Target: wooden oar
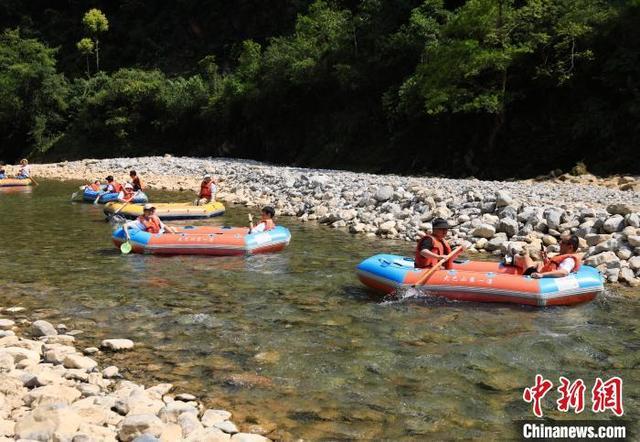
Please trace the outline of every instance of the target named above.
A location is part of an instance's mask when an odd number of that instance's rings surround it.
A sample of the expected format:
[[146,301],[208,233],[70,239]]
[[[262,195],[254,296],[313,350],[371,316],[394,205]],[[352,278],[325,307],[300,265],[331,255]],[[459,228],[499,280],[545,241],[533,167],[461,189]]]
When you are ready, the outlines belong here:
[[28,177],[34,185],[38,186],[40,184],[32,177],[30,176]]
[[459,254],[464,250],[464,246],[460,246],[455,249],[448,255],[442,259],[434,266],[411,287],[415,288],[425,284],[432,275],[445,263],[454,257]]
[[[73,192],[71,198],[71,200],[73,200],[78,196],[79,192]],[[85,190],[87,186],[80,186],[80,188],[79,189],[83,191]]]

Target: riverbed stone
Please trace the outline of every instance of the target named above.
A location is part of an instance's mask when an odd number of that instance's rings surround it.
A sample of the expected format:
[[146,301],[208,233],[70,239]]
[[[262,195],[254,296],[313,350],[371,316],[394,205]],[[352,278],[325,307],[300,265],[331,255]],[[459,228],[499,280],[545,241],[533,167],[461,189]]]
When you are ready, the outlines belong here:
[[496,231],[506,233],[508,237],[512,237],[512,236],[516,235],[519,229],[518,223],[515,219],[509,218],[504,218],[500,220]]
[[238,428],[236,426],[233,422],[227,420],[225,421],[219,422],[214,424],[213,426],[221,430],[226,433],[230,434],[234,434],[239,432]]
[[135,438],[144,434],[149,434],[155,437],[159,437],[162,433],[164,426],[161,420],[157,416],[150,414],[143,414],[141,415],[131,415],[126,417],[121,423],[119,427],[118,434],[119,439],[124,442],[133,441]]
[[15,321],[12,321],[14,320],[4,318],[0,318],[0,330],[10,330],[15,325]]
[[208,409],[204,411],[201,420],[202,424],[206,427],[210,427],[217,423],[222,422],[231,418],[232,414],[226,410]]
[[614,252],[610,251],[606,251],[589,257],[584,260],[584,264],[591,266],[596,267],[602,264],[619,263],[619,259]]
[[81,422],[80,417],[69,406],[62,404],[45,404],[39,406],[16,422],[15,429],[15,436],[21,439],[43,441],[56,440],[71,440],[73,435],[79,427]]
[[490,239],[495,235],[496,231],[495,227],[489,224],[481,224],[481,225],[475,228],[472,233],[473,236],[481,238]]
[[635,247],[640,247],[640,235],[629,235],[631,236],[627,236],[627,240],[630,246]]
[[618,232],[622,231],[625,226],[624,221],[624,217],[620,215],[614,215],[606,220],[603,224],[602,228],[603,228],[604,232],[609,233]]
[[126,350],[130,349],[134,347],[134,342],[129,339],[106,339],[101,342],[101,347],[113,351],[119,351]]
[[268,442],[271,440],[263,436],[257,434],[243,433],[236,433],[231,438],[231,442]]
[[57,335],[58,333],[53,325],[47,321],[43,320],[36,320],[31,325],[31,331],[32,335],[36,337],[45,336]]
[[80,398],[81,394],[77,389],[64,385],[47,385],[45,386],[36,388],[32,390],[26,395],[24,397],[25,404],[32,407],[45,404],[51,404],[62,403],[68,405]]
[[231,438],[230,434],[225,433],[219,429],[214,427],[209,428],[204,428],[191,433],[188,437],[183,440],[186,442],[229,442]]
[[178,423],[182,430],[182,436],[186,438],[192,433],[196,431],[204,428],[197,416],[197,414],[189,413],[182,413],[177,417]]
[[636,271],[640,270],[640,256],[632,256],[628,261],[629,268],[630,268],[635,271]]
[[105,368],[102,372],[102,374],[104,378],[113,378],[118,377],[119,373],[119,371],[118,367],[114,366],[110,366]]
[[393,197],[394,191],[392,187],[390,186],[382,186],[377,189],[375,194],[374,196],[375,200],[379,202],[383,202],[387,201]]
[[198,414],[198,409],[189,403],[180,401],[175,401],[165,405],[159,412],[158,415],[161,420],[166,423],[178,423],[178,418],[181,414],[185,413]]
[[89,371],[97,367],[97,362],[89,357],[83,356],[79,354],[67,354],[64,359],[63,364],[65,368],[76,369],[81,369]]
[[624,267],[620,269],[619,280],[626,282],[626,283],[632,287],[636,287],[640,285],[640,279],[636,278],[633,270],[629,268],[625,267]]

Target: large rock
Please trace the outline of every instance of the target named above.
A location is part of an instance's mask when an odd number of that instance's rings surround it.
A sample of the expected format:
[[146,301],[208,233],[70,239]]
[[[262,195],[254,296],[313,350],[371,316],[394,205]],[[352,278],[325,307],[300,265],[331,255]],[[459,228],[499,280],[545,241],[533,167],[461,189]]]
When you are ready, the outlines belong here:
[[119,351],[131,349],[134,347],[134,341],[127,339],[106,339],[101,342],[101,347],[113,351]]
[[191,413],[197,415],[199,411],[192,404],[179,401],[175,401],[168,404],[161,409],[158,415],[163,422],[168,423],[178,423],[178,418],[181,414],[186,413]]
[[128,442],[134,440],[135,438],[144,434],[149,434],[155,437],[160,437],[164,427],[162,421],[157,417],[151,414],[145,414],[141,415],[131,415],[126,417],[120,424],[118,434],[119,439],[124,442]]
[[230,412],[223,410],[207,409],[203,414],[201,420],[202,424],[207,427],[210,427],[217,423],[227,420],[232,416]]
[[620,241],[616,239],[610,239],[608,240],[600,243],[595,246],[595,253],[600,253],[606,251],[616,251],[620,246]]
[[387,201],[393,197],[394,191],[392,187],[390,186],[382,186],[377,189],[377,190],[374,196],[375,200],[379,202],[383,202]]
[[178,418],[178,424],[182,430],[182,436],[186,438],[195,431],[203,429],[203,425],[201,423],[198,419],[197,415],[192,413],[182,413]]
[[472,235],[475,237],[490,239],[494,237],[496,230],[492,225],[486,224],[481,224],[481,225],[477,227],[473,230]]
[[62,403],[68,405],[72,403],[80,397],[81,393],[75,388],[63,385],[48,385],[36,388],[30,391],[24,398],[25,404],[33,408],[38,405]]
[[32,335],[36,337],[43,336],[48,336],[57,335],[58,333],[54,326],[50,323],[46,321],[42,320],[38,320],[33,322],[31,326],[31,331]]
[[496,194],[496,207],[499,208],[511,205],[513,203],[513,199],[512,197],[508,192],[504,191],[498,191]]
[[545,219],[549,228],[552,229],[558,229],[561,223],[562,211],[559,209],[550,209],[545,212]]
[[607,251],[589,257],[584,260],[584,264],[591,266],[596,267],[602,264],[608,265],[615,262],[619,262],[619,259],[613,251]]
[[4,318],[0,318],[0,330],[10,330],[15,324],[16,323],[12,320]]
[[236,433],[231,438],[231,442],[270,442],[270,439],[263,436],[257,434],[243,433]]
[[627,203],[616,203],[610,205],[606,207],[607,212],[613,215],[627,215],[631,213],[640,211],[640,208]]
[[90,371],[97,366],[97,362],[92,359],[88,357],[77,354],[70,354],[65,357],[63,362],[64,368],[75,369],[82,369],[88,371]]
[[640,256],[633,256],[628,260],[629,268],[630,268],[635,271],[636,271],[640,270]]
[[230,435],[225,433],[217,428],[213,427],[199,430],[192,433],[186,438],[183,440],[186,442],[230,442]]
[[585,240],[586,240],[588,246],[594,246],[610,239],[611,239],[612,235],[610,234],[600,234],[590,233],[585,236]]
[[628,235],[627,238],[628,243],[633,247],[640,247],[640,235]]
[[82,420],[71,408],[66,405],[60,404],[49,404],[40,406],[20,419],[15,426],[15,435],[20,439],[39,441],[66,440],[70,440],[78,429]]
[[624,217],[621,215],[614,215],[606,220],[603,224],[602,228],[606,233],[610,233],[619,232],[623,230],[624,226]]
[[620,269],[619,280],[625,282],[629,285],[633,287],[639,286],[640,285],[640,281],[637,277],[636,279],[634,272],[629,268],[624,267]]

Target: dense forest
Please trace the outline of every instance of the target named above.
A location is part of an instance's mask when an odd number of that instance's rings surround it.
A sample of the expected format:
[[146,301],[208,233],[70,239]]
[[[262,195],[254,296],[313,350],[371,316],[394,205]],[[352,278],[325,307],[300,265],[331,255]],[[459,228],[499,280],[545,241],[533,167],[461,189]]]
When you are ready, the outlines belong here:
[[143,0],[63,1],[59,2],[0,0],[0,160],[13,161],[23,156],[51,160],[165,153],[252,158],[276,163],[403,173],[420,173],[487,178],[533,176],[554,169],[568,170],[581,160],[595,173],[640,173],[640,1],[566,0],[319,0],[315,1],[291,0],[181,0],[166,2]]

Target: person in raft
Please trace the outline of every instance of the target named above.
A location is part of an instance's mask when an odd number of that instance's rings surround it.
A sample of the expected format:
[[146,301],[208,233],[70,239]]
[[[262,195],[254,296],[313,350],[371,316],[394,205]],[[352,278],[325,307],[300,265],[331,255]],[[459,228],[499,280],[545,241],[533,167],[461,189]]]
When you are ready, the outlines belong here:
[[129,174],[130,178],[131,178],[131,182],[133,186],[133,190],[136,192],[144,190],[143,189],[143,185],[141,179],[137,176],[137,172],[135,170],[131,170]]
[[22,159],[20,162],[20,168],[16,177],[18,179],[26,179],[30,178],[31,174],[31,170],[27,159]]
[[249,214],[249,222],[250,220],[249,232],[250,234],[254,233],[265,232],[271,230],[276,227],[276,226],[273,220],[275,216],[275,209],[270,206],[265,206],[261,211],[261,220],[255,227],[253,224],[253,218],[251,214]]
[[113,176],[110,175],[106,177],[107,184],[106,189],[107,194],[108,193],[120,193],[122,190],[122,186],[118,183],[115,181]]
[[[445,238],[448,232],[451,227],[446,220],[439,218],[435,218],[432,222],[432,234],[422,234],[422,236],[418,241],[415,254],[414,266],[417,268],[429,268],[434,266],[441,260],[450,254],[452,250]],[[447,261],[443,266],[447,269],[451,267],[451,262]]]
[[4,164],[0,163],[0,179],[6,179],[6,173],[4,168]]
[[131,183],[126,183],[122,188],[118,195],[118,201],[124,203],[126,202],[130,202],[135,196],[137,192],[135,191],[134,190],[134,185],[130,184]]
[[527,252],[516,261],[516,265],[524,270],[523,275],[529,275],[533,278],[558,278],[568,276],[570,273],[578,271],[581,265],[581,256],[577,253],[579,246],[579,238],[575,235],[571,235],[561,239],[559,254],[551,258],[547,258],[545,253],[542,261],[534,261]]
[[100,192],[102,189],[102,185],[100,179],[96,178],[92,183],[87,185],[88,188],[95,192]]
[[146,204],[143,208],[143,215],[139,216],[136,220],[127,222],[124,226],[125,229],[132,228],[144,231],[153,234],[163,234],[165,231],[173,234],[177,233],[174,228],[163,223],[155,213],[156,208],[151,204]]
[[217,185],[216,180],[212,179],[211,174],[205,174],[201,183],[198,198],[196,201],[196,205],[201,205],[209,203],[215,200],[215,196],[217,192]]

